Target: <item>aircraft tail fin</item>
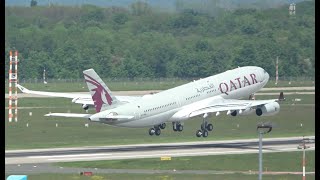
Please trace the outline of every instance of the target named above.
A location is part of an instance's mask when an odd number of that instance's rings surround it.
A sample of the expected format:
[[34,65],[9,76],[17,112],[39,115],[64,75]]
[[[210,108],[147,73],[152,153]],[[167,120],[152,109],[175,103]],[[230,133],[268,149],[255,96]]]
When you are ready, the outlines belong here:
[[89,69],[84,71],[83,70],[84,78],[89,90],[93,100],[96,111],[96,112],[100,112],[102,109],[107,108],[115,105],[120,102],[118,100],[115,96],[114,97],[110,90],[98,75],[93,69]]

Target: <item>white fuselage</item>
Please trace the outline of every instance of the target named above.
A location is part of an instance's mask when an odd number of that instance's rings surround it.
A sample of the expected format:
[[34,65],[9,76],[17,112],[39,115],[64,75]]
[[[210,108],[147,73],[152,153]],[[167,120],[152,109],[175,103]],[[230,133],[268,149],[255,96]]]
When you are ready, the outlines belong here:
[[[153,95],[144,97],[139,100],[123,105],[113,109],[103,111],[93,115],[90,119],[93,121],[97,121],[115,126],[130,127],[144,127],[156,125],[166,122],[170,122],[181,121],[181,119],[176,119],[174,116],[178,111],[194,103],[199,103],[199,101],[204,101],[209,98],[220,96],[226,99],[233,99],[248,98],[250,94],[255,93],[265,86],[269,79],[269,75],[263,68],[252,66],[248,66],[246,67],[241,67],[212,76],[182,85]],[[135,118],[128,120],[103,121],[103,117],[105,117],[110,113],[115,113],[121,115],[131,115]]]

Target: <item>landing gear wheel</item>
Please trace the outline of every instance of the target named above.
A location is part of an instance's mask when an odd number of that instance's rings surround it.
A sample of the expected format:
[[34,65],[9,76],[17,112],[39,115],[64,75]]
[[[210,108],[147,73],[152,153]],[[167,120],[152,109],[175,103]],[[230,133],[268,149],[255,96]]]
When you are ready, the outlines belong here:
[[183,125],[179,124],[177,127],[177,129],[179,132],[183,131]]
[[213,125],[212,124],[208,124],[206,128],[208,131],[212,131],[213,129]]
[[208,131],[206,130],[204,130],[202,135],[203,137],[207,137],[208,135]]
[[155,135],[158,136],[162,133],[161,132],[160,128],[156,128],[158,129],[155,129]]
[[154,128],[150,128],[149,131],[149,135],[151,136],[155,134],[155,129]]
[[196,132],[196,136],[199,137],[203,136],[202,135],[202,131],[201,130],[197,130]]
[[183,130],[183,126],[179,123],[181,122],[172,122],[173,127],[173,131],[176,131],[174,132],[178,131],[182,131]]
[[205,122],[201,124],[201,130],[206,130],[207,126],[207,122]]
[[162,129],[165,129],[166,125],[166,123],[163,123],[158,126]]
[[177,129],[174,125],[173,127],[173,131],[175,131],[176,133]]

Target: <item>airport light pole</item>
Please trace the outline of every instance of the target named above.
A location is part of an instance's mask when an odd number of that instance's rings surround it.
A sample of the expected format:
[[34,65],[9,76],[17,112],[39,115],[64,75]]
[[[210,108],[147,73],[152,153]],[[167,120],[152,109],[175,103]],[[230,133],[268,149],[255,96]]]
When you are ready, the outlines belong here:
[[263,134],[265,134],[271,132],[272,128],[272,125],[270,124],[266,124],[262,123],[257,125],[257,131],[259,135],[259,180],[262,180],[262,140]]
[[308,142],[311,140],[308,138],[304,138],[303,136],[302,143],[303,144],[299,144],[298,149],[303,149],[303,158],[302,162],[303,160],[302,164],[303,168],[303,173],[302,180],[303,180],[307,179],[305,177],[305,164],[306,166],[305,159],[305,149],[311,148],[309,147],[311,146],[306,146],[306,142]]

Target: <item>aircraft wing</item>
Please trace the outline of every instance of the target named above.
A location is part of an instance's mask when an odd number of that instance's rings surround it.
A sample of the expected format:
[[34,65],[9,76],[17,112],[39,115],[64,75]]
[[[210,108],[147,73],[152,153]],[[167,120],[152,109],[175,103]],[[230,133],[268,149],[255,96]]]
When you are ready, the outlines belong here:
[[229,99],[225,99],[219,96],[202,102],[198,102],[188,105],[184,108],[183,108],[174,115],[177,117],[187,117],[189,118],[208,113],[213,113],[223,111],[245,110],[248,109],[255,109],[260,106],[262,106],[266,104],[284,100],[283,95],[283,93],[280,93],[279,99],[261,100],[245,100]]
[[53,92],[37,91],[30,90],[24,87],[19,84],[17,84],[17,86],[23,93],[30,94],[40,95],[56,97],[61,97],[74,99],[77,98],[90,98],[92,97],[88,94],[72,93],[67,93]]
[[235,100],[223,99],[223,100],[219,102],[215,102],[211,104],[195,109],[191,112],[189,113],[189,117],[192,117],[207,113],[212,113],[216,112],[225,111],[244,110],[250,108],[255,108],[258,106],[273,102],[275,102],[275,100]]
[[[52,92],[38,91],[36,91],[30,90],[18,84],[17,83],[17,87],[24,93],[29,94],[41,95],[55,97],[60,97],[73,99],[72,100],[73,103],[81,104],[94,105],[94,103],[90,94],[71,93]],[[139,99],[142,97],[136,96],[116,96],[121,102],[128,103]]]

